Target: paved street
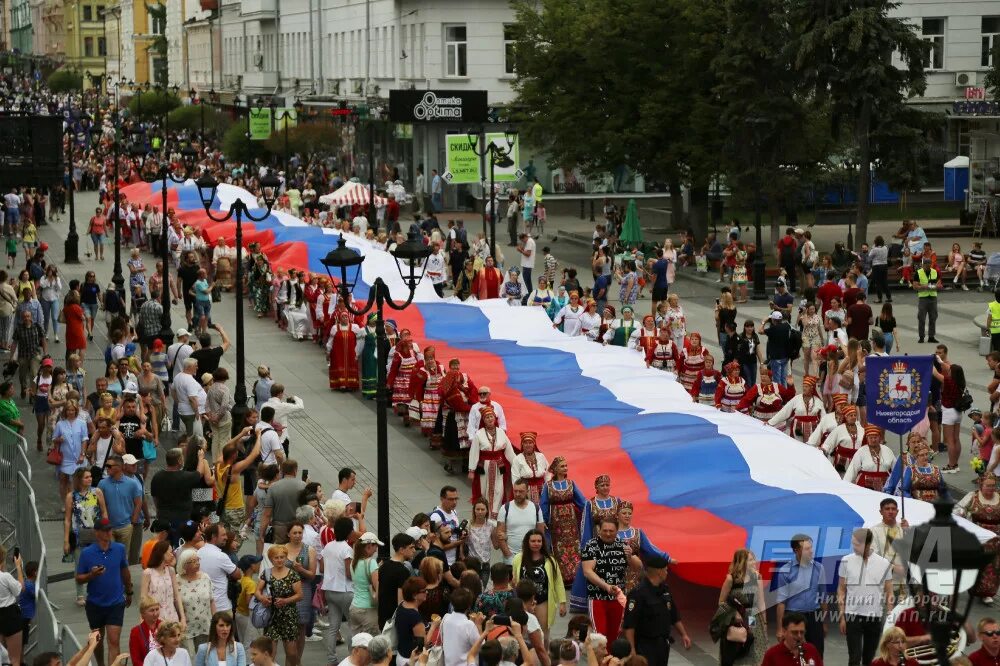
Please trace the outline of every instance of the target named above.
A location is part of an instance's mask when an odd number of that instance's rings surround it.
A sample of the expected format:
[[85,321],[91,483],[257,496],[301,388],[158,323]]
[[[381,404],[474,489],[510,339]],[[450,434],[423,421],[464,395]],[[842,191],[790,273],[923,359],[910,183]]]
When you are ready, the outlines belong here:
[[[324,480],[327,494],[333,489],[338,468],[349,465],[358,471],[358,490],[375,483],[375,405],[356,396],[330,392],[326,387],[325,361],[321,349],[308,342],[295,343],[269,320],[246,318],[247,378],[252,383],[258,363],[268,363],[276,381],[285,383],[288,393],[303,397],[308,410],[291,421],[292,456],[315,479]],[[458,485],[464,498],[468,496],[465,480],[444,473],[437,454],[430,451],[424,439],[390,419],[389,437],[393,532],[405,528],[414,513],[435,507],[440,486],[449,482]],[[983,391],[988,375],[976,349],[978,335],[970,319],[984,311],[989,295],[972,292],[956,292],[942,295],[937,337],[950,347],[951,360],[965,366],[977,405],[987,404]],[[674,592],[697,646],[684,656],[675,653],[672,664],[714,664],[716,648],[707,636],[707,622],[717,602],[717,589],[696,588],[675,580]],[[692,331],[701,331],[709,347],[716,348],[712,310],[719,286],[712,278],[694,278],[684,272],[674,289],[681,297]],[[40,454],[31,453],[35,466],[35,485],[50,553],[50,577],[69,570],[69,565],[60,563],[61,511],[54,503],[55,486],[51,467],[43,463]],[[548,244],[562,264],[577,266],[584,284],[590,284],[589,248],[565,241],[550,242],[557,230],[589,231],[594,225],[574,218],[550,218],[545,240],[538,247]],[[905,353],[932,352],[932,345],[916,346],[915,297],[899,292],[895,303]],[[74,589],[69,580],[50,584],[50,597],[63,608],[60,616],[83,636],[85,625],[82,610],[73,605]],[[80,238],[84,266],[61,266],[65,279],[82,276],[85,269],[97,270],[101,284],[109,282],[113,264],[112,251],[104,262],[95,262],[83,256],[89,243]],[[101,325],[87,354],[87,370],[91,378],[103,371],[104,329]],[[66,222],[43,227],[40,236],[50,244],[50,256],[58,263],[61,258]],[[233,338],[235,334],[233,298],[226,294],[223,303],[214,305],[213,315]],[[972,474],[964,454],[961,473],[948,479],[962,494],[971,487]],[[85,211],[92,210],[97,197],[89,192],[77,196],[78,228],[85,228]],[[846,663],[846,646],[837,638],[827,645],[827,663]],[[324,664],[325,644],[307,643],[305,664]],[[767,312],[767,305],[751,303],[739,306],[740,318],[761,319]],[[183,311],[173,308],[174,328],[183,323]],[[231,350],[223,361],[231,369],[236,356]],[[822,236],[837,237],[835,228],[822,228]],[[558,636],[565,628],[563,620],[552,633]],[[801,374],[801,362],[794,364],[797,377]],[[648,298],[637,310],[649,310]],[[977,618],[986,611],[981,605],[976,608]],[[28,431],[28,441],[33,443],[34,431]],[[368,516],[378,513],[372,504]],[[587,488],[590,480],[578,479]],[[671,544],[658,544],[668,551]],[[129,623],[136,616],[129,611]],[[934,243],[941,249],[944,240]]]

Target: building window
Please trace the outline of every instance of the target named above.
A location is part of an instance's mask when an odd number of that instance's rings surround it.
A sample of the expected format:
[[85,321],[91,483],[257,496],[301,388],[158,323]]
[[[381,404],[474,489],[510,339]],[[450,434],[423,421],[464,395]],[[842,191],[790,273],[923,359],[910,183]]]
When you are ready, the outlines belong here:
[[93,57],[94,53],[94,37],[84,37],[84,53],[85,57]]
[[161,3],[153,5],[147,5],[147,11],[149,22],[150,34],[155,35],[164,35],[166,26],[166,7]]
[[981,66],[985,68],[992,66],[992,58],[993,50],[997,44],[997,38],[1000,33],[1000,17],[983,17],[981,31],[982,35],[981,62]]
[[512,75],[515,73],[515,52],[516,26],[512,24],[505,24],[503,28],[505,74]]
[[93,21],[93,7],[90,5],[84,5],[82,10],[83,12],[83,21]]
[[445,75],[451,77],[467,77],[467,42],[465,25],[445,26]]
[[924,18],[922,21],[922,29],[921,36],[924,41],[930,44],[931,48],[927,61],[926,69],[938,70],[944,68],[945,30],[945,18]]
[[106,38],[102,37],[98,37],[98,55],[102,57],[107,56],[107,47]]

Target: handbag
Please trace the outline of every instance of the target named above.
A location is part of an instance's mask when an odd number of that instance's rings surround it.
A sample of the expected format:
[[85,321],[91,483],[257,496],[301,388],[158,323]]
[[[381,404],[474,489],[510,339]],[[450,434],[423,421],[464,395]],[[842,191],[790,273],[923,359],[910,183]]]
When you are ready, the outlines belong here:
[[142,452],[144,460],[151,462],[156,460],[157,454],[156,444],[152,440],[144,439],[142,441]]
[[393,613],[393,614],[386,622],[382,629],[380,635],[389,641],[393,650],[397,650],[398,646],[398,632],[395,626],[396,611],[398,613],[398,607]]
[[57,466],[62,464],[63,460],[63,455],[61,449],[54,445],[48,450],[46,457],[46,463]]
[[746,643],[748,636],[748,631],[745,626],[733,624],[727,628],[726,637],[727,641],[735,643]]
[[956,402],[956,409],[960,412],[964,412],[968,410],[973,406],[974,402],[973,398],[966,388]]
[[[258,629],[267,629],[270,625],[273,619],[273,608],[262,603],[255,595],[250,600],[248,605],[250,613],[250,618],[252,626]],[[261,576],[264,586],[265,591],[268,586],[268,582],[266,576]]]

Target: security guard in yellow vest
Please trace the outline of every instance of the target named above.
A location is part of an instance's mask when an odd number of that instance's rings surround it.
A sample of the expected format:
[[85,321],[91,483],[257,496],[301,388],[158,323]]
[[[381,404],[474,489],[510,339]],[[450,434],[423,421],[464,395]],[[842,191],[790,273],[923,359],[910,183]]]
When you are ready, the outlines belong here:
[[912,287],[917,293],[918,299],[918,343],[924,343],[925,323],[929,319],[927,330],[929,336],[926,340],[931,343],[939,343],[935,337],[936,321],[938,312],[937,307],[938,272],[932,267],[931,257],[925,254],[922,259],[922,267],[916,271],[916,278],[913,282]]
[[991,351],[1000,351],[1000,290],[997,290],[994,295],[994,300],[988,304],[988,311],[986,325],[989,331],[991,338]]

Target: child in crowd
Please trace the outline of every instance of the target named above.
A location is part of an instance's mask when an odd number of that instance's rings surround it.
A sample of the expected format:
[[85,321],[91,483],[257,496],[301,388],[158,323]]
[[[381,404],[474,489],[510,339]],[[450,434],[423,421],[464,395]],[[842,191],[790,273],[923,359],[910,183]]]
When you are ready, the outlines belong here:
[[20,608],[22,621],[22,645],[27,646],[30,632],[30,625],[36,614],[36,584],[39,567],[38,561],[29,561],[24,566],[23,570],[24,578],[21,592],[18,597],[18,603]]
[[239,559],[238,566],[243,573],[239,581],[239,592],[235,607],[235,622],[237,634],[246,648],[251,648],[254,641],[259,635],[259,631],[251,624],[249,605],[250,599],[255,595],[257,585],[255,578],[259,571],[262,557],[258,555],[244,555]]

